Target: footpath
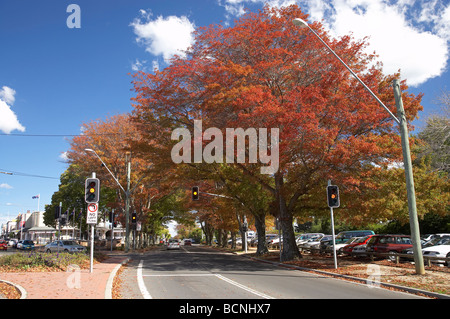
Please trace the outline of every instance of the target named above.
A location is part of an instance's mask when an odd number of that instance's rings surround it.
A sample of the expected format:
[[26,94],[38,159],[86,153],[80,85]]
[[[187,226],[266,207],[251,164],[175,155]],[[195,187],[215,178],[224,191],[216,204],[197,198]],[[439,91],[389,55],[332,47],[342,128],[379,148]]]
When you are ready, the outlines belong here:
[[111,256],[102,262],[93,265],[93,271],[91,274],[89,269],[81,269],[74,267],[65,272],[32,272],[0,273],[0,281],[5,281],[14,285],[19,289],[22,295],[22,299],[112,299],[112,288],[114,276],[120,267],[129,258],[126,256]]

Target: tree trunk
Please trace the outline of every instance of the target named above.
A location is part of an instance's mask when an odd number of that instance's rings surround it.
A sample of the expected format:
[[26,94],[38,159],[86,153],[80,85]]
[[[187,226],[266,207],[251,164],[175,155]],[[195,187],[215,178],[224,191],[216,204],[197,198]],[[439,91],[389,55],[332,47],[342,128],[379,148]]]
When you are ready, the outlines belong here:
[[266,243],[265,221],[265,214],[258,215],[254,214],[255,220],[255,226],[258,238],[258,241],[256,255],[259,256],[269,253]]
[[283,182],[283,176],[279,173],[275,175],[275,182],[278,194],[279,214],[280,223],[282,232],[283,241],[283,245],[281,253],[281,261],[288,261],[297,259],[302,258],[295,241],[295,235],[293,227],[293,218],[292,214],[288,210],[286,205],[286,201],[282,194]]
[[222,243],[221,247],[223,248],[227,247],[228,231],[224,230],[222,232]]
[[231,232],[231,249],[236,249],[236,232],[232,231]]

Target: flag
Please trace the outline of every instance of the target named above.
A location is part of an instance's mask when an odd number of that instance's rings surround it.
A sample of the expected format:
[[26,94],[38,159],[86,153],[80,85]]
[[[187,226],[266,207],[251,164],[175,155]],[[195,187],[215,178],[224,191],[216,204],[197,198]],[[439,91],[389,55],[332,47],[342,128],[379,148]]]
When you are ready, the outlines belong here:
[[32,199],[39,199],[39,195],[35,195],[37,196],[32,196]]

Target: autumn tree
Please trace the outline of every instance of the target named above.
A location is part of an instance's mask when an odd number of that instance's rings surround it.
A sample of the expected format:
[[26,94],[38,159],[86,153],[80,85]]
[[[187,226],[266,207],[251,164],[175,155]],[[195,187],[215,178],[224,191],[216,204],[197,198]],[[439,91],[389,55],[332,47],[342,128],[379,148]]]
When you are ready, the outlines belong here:
[[[232,163],[244,174],[260,185],[272,198],[272,212],[280,219],[283,236],[282,260],[289,260],[299,257],[292,226],[295,209],[300,201],[311,193],[317,185],[326,185],[326,179],[351,187],[357,183],[357,176],[370,165],[388,163],[401,158],[399,131],[391,117],[324,47],[307,29],[296,28],[291,24],[294,18],[308,19],[297,5],[277,9],[266,6],[262,11],[246,13],[230,27],[215,25],[196,29],[194,45],[187,50],[185,58],[175,57],[168,68],[151,74],[140,72],[134,76],[135,92],[133,116],[143,129],[142,135],[154,152],[170,161],[171,149],[175,143],[171,138],[172,130],[182,127],[194,132],[193,120],[201,120],[204,128],[214,127],[222,131],[221,136],[208,136],[207,140],[225,143],[226,128],[267,128],[269,142],[273,134],[271,128],[279,129],[279,154],[278,170],[272,174],[261,174],[260,168],[265,163]],[[394,114],[395,104],[391,83],[401,74],[383,75],[381,63],[376,63],[376,55],[366,55],[367,39],[355,40],[349,35],[336,39],[331,38],[318,21],[310,25],[359,76]],[[401,82],[403,101],[408,120],[414,119],[421,108],[421,96],[407,93],[406,81]],[[235,150],[235,155],[245,151],[248,159],[249,151],[247,147]],[[274,144],[270,143],[269,153],[275,151]],[[153,147],[158,138],[164,141]]]
[[[78,165],[84,174],[84,178],[89,177],[93,171],[101,181],[101,186],[114,190],[117,195],[108,202],[102,191],[102,205],[107,203],[109,208],[116,208],[116,212],[122,212],[117,219],[125,226],[125,193],[118,183],[126,190],[127,186],[127,162],[131,161],[130,185],[129,189],[131,194],[130,211],[137,211],[138,219],[142,224],[143,229],[153,235],[157,234],[167,220],[163,215],[173,216],[171,214],[177,208],[169,209],[164,205],[174,204],[170,196],[175,193],[164,177],[165,172],[160,172],[153,169],[151,159],[139,157],[139,150],[132,148],[131,144],[141,138],[138,130],[131,120],[129,114],[120,114],[101,120],[93,121],[82,125],[82,135],[73,138],[68,155],[70,163]],[[108,170],[94,154],[86,149],[94,150],[106,165]],[[163,200],[158,208],[157,204],[159,200]],[[109,168],[112,174],[108,173]]]

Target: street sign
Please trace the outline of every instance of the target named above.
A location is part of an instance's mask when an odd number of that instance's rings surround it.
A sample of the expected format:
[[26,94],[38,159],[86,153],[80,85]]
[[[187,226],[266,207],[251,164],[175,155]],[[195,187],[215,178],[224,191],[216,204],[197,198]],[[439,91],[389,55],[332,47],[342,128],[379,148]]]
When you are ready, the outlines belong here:
[[88,205],[87,214],[86,223],[95,225],[97,224],[98,214],[98,204],[96,203],[91,203],[89,204]]

